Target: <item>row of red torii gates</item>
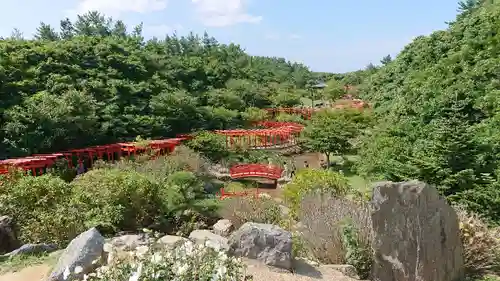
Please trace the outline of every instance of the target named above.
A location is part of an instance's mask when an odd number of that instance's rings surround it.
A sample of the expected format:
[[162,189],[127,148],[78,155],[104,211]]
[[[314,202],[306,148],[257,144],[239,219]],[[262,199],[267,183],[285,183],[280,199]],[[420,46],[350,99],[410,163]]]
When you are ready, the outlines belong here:
[[[170,153],[185,140],[193,138],[191,135],[182,135],[176,138],[158,140],[154,140],[143,143],[132,142],[103,145],[48,154],[37,154],[27,157],[12,159],[0,160],[0,174],[7,174],[11,168],[20,168],[35,176],[43,174],[49,168],[53,167],[58,160],[63,159],[67,161],[69,168],[86,169],[90,168],[96,160],[114,161],[124,157],[136,156],[148,152],[153,152],[155,156],[164,155]],[[303,129],[303,125],[290,122],[283,122],[264,121],[255,123],[256,126],[265,127],[261,129],[240,130],[218,130],[214,132],[226,136],[226,144],[229,150],[241,145],[252,149],[262,149],[284,145],[295,145],[297,137]]]
[[[110,144],[70,150],[57,153],[47,154],[38,154],[27,157],[12,159],[0,160],[0,175],[9,173],[9,169],[18,168],[28,171],[34,176],[41,175],[55,164],[60,159],[66,159],[69,168],[77,168],[80,174],[91,167],[96,160],[114,161],[124,157],[129,157],[153,151],[155,156],[164,155],[173,152],[176,146],[180,145],[183,141],[193,138],[193,135],[180,135],[176,138],[149,141],[144,144],[134,142]],[[226,136],[226,144],[229,150],[238,147],[244,147],[252,149],[260,149],[277,148],[295,145],[298,137],[304,128],[302,124],[291,122],[261,121],[253,124],[258,128],[252,129],[216,130],[215,133]],[[272,117],[280,113],[296,114],[300,115],[305,119],[310,119],[313,113],[319,109],[307,108],[272,108],[267,110]],[[259,170],[261,174],[266,174],[265,170],[272,169],[268,165],[260,165],[263,167],[257,167],[253,165],[250,170],[255,172]],[[275,178],[281,168],[273,167],[272,170],[274,175],[269,178]],[[241,174],[242,166],[237,167],[237,173]]]

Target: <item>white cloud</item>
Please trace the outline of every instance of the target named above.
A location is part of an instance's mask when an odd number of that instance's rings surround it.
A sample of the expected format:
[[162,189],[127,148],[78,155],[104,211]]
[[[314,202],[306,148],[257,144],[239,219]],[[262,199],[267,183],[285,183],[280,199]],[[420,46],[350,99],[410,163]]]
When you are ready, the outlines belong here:
[[148,25],[144,26],[144,33],[151,36],[155,36],[161,38],[165,36],[166,34],[170,34],[174,32],[178,32],[182,30],[183,30],[183,26],[179,24],[171,25],[161,24],[159,25]]
[[299,35],[297,34],[290,34],[289,37],[289,39],[296,40],[303,38]]
[[255,16],[251,15],[246,12],[247,5],[246,0],[192,0],[192,2],[195,6],[195,10],[203,24],[207,26],[220,27],[228,26],[240,23],[258,23],[262,20],[262,16]]
[[106,16],[117,17],[126,12],[146,13],[163,10],[167,7],[167,0],[79,0],[77,7],[69,12],[72,14],[82,14],[89,11],[98,11],[105,14]]

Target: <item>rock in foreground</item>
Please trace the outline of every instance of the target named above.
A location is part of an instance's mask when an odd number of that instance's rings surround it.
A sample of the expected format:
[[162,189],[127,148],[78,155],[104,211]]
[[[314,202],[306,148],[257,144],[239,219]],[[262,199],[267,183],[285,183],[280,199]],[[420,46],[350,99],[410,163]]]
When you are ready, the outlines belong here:
[[14,226],[14,221],[11,217],[7,216],[0,216],[0,254],[6,253],[14,250],[19,247],[19,242],[14,231],[15,227]]
[[[57,264],[54,268],[47,281],[64,281],[64,273],[67,269],[72,273],[72,277],[81,278],[82,275],[92,270],[94,266],[92,262],[102,257],[105,240],[103,236],[98,232],[96,228],[92,228],[82,233],[71,241],[60,257]],[[75,267],[79,266],[83,269],[81,273],[74,275]]]
[[249,222],[244,224],[243,226],[232,234],[229,239],[229,253],[236,256],[246,257],[252,259],[256,259],[263,262],[267,265],[290,270],[292,269],[292,236],[290,232],[284,230],[277,226],[268,224],[253,223]]
[[436,189],[424,183],[416,181],[398,183],[388,182],[377,183],[374,187],[372,200],[373,208],[372,220],[374,231],[374,260],[372,281],[413,281],[428,280],[451,281],[462,280],[463,274],[463,247],[459,235],[459,225],[456,213],[438,193]]

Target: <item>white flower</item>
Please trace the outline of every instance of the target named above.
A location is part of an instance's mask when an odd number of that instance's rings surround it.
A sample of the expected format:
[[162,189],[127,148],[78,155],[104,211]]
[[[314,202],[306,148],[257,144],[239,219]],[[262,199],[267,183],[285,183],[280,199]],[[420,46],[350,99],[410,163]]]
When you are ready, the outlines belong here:
[[74,269],[74,273],[76,274],[80,274],[79,273],[83,272],[83,268],[80,266],[76,266]]
[[151,258],[151,262],[155,264],[157,264],[161,262],[163,258],[161,254],[157,253],[155,253]]
[[227,268],[224,266],[220,266],[217,270],[217,271],[212,274],[212,276],[211,281],[216,281],[224,277],[227,272]]
[[133,273],[130,277],[128,281],[138,281],[141,275],[142,271],[142,264],[143,263],[139,264],[137,271]]
[[69,267],[67,266],[64,271],[63,274],[63,280],[67,280],[68,278],[71,274]]
[[185,264],[180,264],[180,262],[176,262],[174,265],[173,272],[174,270],[175,275],[182,275],[186,272],[189,267],[187,263]]
[[220,251],[222,252],[219,252],[218,256],[221,262],[222,261],[226,261],[228,257],[227,256],[224,252]]
[[191,256],[193,254],[194,248],[192,243],[191,242],[187,242],[182,246],[184,246],[183,249],[185,253],[187,256]]

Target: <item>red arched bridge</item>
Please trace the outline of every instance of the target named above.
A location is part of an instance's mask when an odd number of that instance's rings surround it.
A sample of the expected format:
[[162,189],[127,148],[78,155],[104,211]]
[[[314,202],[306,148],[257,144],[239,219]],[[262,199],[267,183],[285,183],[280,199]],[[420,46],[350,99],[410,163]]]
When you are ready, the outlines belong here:
[[240,164],[230,167],[230,175],[233,179],[253,177],[273,179],[274,180],[278,180],[282,176],[283,168],[277,166],[265,164]]

